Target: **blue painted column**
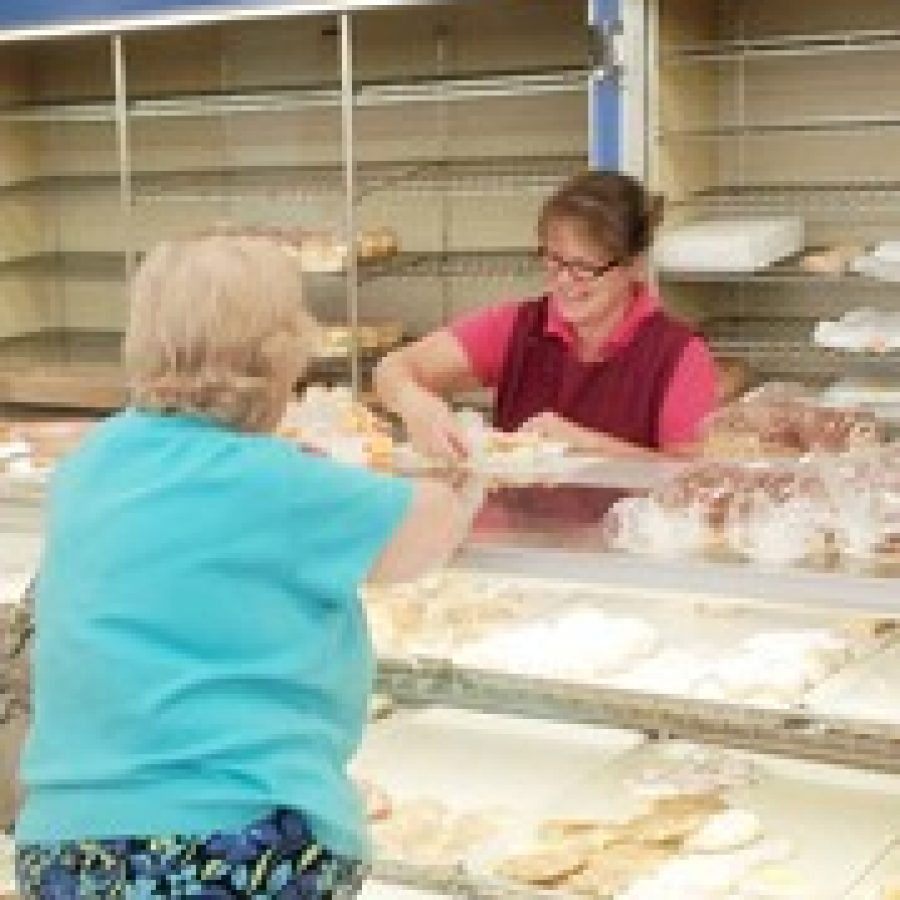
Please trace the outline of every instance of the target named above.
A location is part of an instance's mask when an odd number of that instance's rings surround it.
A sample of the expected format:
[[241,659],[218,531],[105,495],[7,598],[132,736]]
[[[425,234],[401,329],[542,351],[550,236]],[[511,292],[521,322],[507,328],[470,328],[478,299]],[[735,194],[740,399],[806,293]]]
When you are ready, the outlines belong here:
[[597,46],[603,50],[595,62],[599,67],[592,75],[589,92],[589,135],[590,141],[589,158],[591,168],[619,169],[622,164],[623,94],[620,76],[612,50],[614,43],[612,37],[621,30],[622,14],[622,0],[590,0],[589,19],[598,40]]

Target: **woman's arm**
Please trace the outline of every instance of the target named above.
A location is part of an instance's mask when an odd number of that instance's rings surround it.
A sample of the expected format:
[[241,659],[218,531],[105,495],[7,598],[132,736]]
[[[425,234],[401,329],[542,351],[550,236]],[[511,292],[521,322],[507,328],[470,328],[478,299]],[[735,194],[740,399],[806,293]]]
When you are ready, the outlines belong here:
[[369,574],[369,581],[387,583],[416,579],[431,569],[443,566],[458,548],[468,534],[473,518],[482,505],[483,490],[479,482],[469,481],[455,488],[445,483],[432,480],[417,480],[414,485],[413,495],[406,516],[380,555]]
[[706,420],[716,407],[718,400],[718,370],[713,356],[704,340],[696,336],[687,344],[673,373],[663,401],[659,422],[659,441],[664,451],[680,455],[688,454],[695,451],[703,437],[703,427]]
[[385,407],[399,416],[405,425],[410,441],[416,449],[431,456],[450,461],[460,460],[468,454],[464,436],[444,397],[456,392],[477,388],[479,384],[466,353],[459,341],[449,331],[440,330],[385,356],[375,369],[374,382],[376,394]]

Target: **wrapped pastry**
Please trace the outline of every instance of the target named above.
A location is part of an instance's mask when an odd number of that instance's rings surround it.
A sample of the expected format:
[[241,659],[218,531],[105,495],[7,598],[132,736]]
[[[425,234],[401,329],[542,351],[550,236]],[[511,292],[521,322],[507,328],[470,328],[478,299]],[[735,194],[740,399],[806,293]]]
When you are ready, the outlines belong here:
[[319,385],[311,385],[306,390],[301,401],[290,403],[276,432],[281,436],[349,463],[385,467],[392,461],[393,443],[389,425],[377,417],[369,408],[355,400],[349,388],[341,387],[330,388]]
[[820,407],[801,387],[779,384],[747,396],[740,401],[716,411],[707,421],[703,452],[708,456],[737,459],[773,456],[795,456],[811,453],[840,453],[878,445],[884,442],[885,434],[883,425],[875,414],[864,410]]
[[613,547],[633,552],[667,557],[687,555],[701,551],[708,545],[708,530],[702,502],[694,501],[683,505],[662,503],[652,496],[620,499],[608,512],[605,525],[610,543]]
[[792,498],[780,502],[758,490],[732,505],[726,522],[725,531],[729,547],[756,563],[778,566],[796,564],[807,559],[824,546],[824,508],[805,498]]

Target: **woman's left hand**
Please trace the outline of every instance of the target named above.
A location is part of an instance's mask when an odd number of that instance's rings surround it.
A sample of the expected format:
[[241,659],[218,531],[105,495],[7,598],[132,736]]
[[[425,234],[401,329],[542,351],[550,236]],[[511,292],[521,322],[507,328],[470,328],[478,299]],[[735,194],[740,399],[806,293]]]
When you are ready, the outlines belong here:
[[549,440],[564,442],[573,449],[599,451],[602,447],[603,435],[572,422],[553,412],[543,412],[528,420],[521,426],[520,431],[535,433]]
[[531,418],[522,425],[520,430],[538,434],[548,440],[564,442],[570,448],[577,451],[612,457],[656,457],[658,452],[623,440],[603,432],[595,431],[572,422],[553,412],[543,412]]

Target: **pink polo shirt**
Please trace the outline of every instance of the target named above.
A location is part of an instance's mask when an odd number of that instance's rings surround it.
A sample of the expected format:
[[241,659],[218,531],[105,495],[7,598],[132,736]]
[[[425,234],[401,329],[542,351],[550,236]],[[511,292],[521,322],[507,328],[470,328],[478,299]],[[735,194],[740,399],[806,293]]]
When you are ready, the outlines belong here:
[[[674,371],[660,411],[659,433],[662,446],[669,447],[692,442],[699,438],[701,422],[714,408],[716,401],[716,367],[710,351],[702,338],[696,337],[688,342]],[[449,331],[461,344],[476,376],[484,387],[497,387],[521,301],[509,301],[460,317],[449,326]],[[623,318],[597,349],[598,357],[606,356],[627,345],[634,337],[642,323],[660,307],[660,300],[648,288],[642,287],[636,293],[633,301]],[[559,337],[567,347],[574,348],[575,338],[570,324],[560,316],[551,302],[546,328],[548,334]]]

